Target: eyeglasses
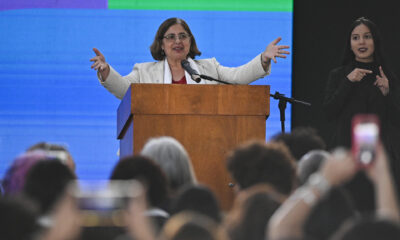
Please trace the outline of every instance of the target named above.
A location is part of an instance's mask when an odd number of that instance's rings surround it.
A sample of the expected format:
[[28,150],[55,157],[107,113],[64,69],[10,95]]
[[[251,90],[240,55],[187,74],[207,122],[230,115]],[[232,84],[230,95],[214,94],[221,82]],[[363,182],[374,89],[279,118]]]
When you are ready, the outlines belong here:
[[178,38],[180,41],[184,41],[190,38],[190,35],[185,33],[179,33],[178,35],[174,34],[169,34],[163,37],[164,38],[168,41],[171,42],[175,42]]

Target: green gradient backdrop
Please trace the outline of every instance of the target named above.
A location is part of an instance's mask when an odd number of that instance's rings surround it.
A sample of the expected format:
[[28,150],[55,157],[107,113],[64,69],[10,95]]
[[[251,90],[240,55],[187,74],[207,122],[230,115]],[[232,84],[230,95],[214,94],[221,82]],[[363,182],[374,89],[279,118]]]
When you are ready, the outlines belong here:
[[167,0],[169,1],[161,0],[108,0],[108,9],[138,9],[161,10],[191,10],[214,11],[251,11],[292,12],[293,10],[293,0],[193,0]]

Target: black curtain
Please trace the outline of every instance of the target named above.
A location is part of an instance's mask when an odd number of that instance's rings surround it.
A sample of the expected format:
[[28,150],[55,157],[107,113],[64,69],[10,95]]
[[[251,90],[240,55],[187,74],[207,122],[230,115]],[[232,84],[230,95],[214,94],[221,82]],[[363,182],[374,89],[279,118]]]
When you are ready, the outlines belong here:
[[397,0],[334,0],[330,1],[320,0],[294,0],[293,35],[293,48],[291,49],[293,60],[292,97],[312,103],[311,107],[296,104],[292,105],[292,128],[303,126],[310,126],[316,128],[321,136],[328,142],[332,130],[330,121],[323,116],[322,105],[326,81],[330,70],[340,66],[347,34],[350,24],[359,17],[363,16],[368,18],[378,25],[383,41],[386,59],[393,71],[400,77],[400,13]]

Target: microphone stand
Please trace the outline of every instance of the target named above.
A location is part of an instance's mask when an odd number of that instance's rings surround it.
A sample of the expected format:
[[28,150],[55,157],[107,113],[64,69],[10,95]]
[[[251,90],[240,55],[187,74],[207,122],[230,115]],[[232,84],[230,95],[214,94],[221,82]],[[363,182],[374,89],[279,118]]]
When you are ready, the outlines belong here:
[[227,85],[231,84],[231,83],[224,81],[212,78],[212,77],[205,75],[200,74],[200,76],[199,74],[200,78],[213,81],[220,82],[218,83],[229,84]]
[[281,130],[283,134],[285,131],[285,111],[287,104],[287,102],[292,103],[290,104],[297,103],[302,104],[307,106],[311,106],[311,104],[310,103],[294,99],[295,98],[289,98],[284,96],[284,94],[280,94],[280,93],[276,91],[275,94],[270,94],[270,97],[272,97],[279,100],[278,107],[280,111]]

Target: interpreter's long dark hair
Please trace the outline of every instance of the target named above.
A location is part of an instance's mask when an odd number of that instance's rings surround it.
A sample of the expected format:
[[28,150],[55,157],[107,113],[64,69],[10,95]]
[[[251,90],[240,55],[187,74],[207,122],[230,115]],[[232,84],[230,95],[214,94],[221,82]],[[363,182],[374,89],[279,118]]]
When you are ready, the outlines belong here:
[[383,55],[382,57],[383,52],[379,30],[375,23],[374,23],[370,20],[364,17],[361,17],[357,19],[350,25],[346,39],[346,44],[343,57],[342,64],[345,65],[349,64],[350,62],[354,61],[355,57],[354,53],[351,49],[351,34],[354,29],[355,28],[360,25],[363,24],[368,27],[372,35],[374,44],[374,49],[373,58],[375,62],[379,65],[383,65],[384,64]]

